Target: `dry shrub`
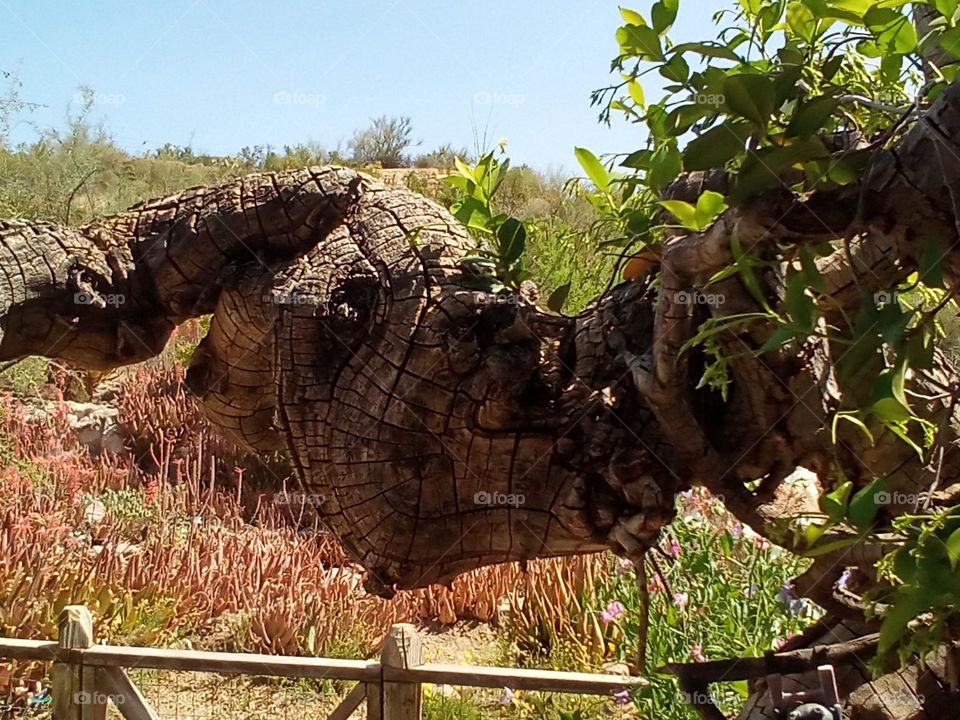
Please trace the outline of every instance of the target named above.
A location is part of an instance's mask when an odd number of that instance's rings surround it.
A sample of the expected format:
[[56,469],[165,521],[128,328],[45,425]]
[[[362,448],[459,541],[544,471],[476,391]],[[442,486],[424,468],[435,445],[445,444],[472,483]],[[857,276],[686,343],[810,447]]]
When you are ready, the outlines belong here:
[[[282,462],[268,461],[225,444],[208,428],[195,401],[183,391],[181,367],[154,365],[131,372],[115,395],[127,453],[92,455],[71,433],[64,404],[55,400],[47,415],[29,420],[20,401],[6,394],[0,401],[0,505],[0,636],[55,638],[57,616],[66,604],[86,603],[96,615],[98,637],[113,643],[161,645],[179,643],[202,648],[272,653],[371,656],[391,623],[414,619],[449,625],[461,619],[508,623],[526,645],[571,637],[591,648],[599,639],[581,598],[590,591],[595,560],[536,561],[524,572],[516,564],[484,568],[458,578],[449,586],[400,593],[390,602],[364,593],[361,569],[349,562],[336,540],[321,530],[309,507],[276,503],[274,493],[296,488]],[[20,680],[33,678],[37,668],[21,664],[14,675]],[[8,668],[7,694],[14,682]]]

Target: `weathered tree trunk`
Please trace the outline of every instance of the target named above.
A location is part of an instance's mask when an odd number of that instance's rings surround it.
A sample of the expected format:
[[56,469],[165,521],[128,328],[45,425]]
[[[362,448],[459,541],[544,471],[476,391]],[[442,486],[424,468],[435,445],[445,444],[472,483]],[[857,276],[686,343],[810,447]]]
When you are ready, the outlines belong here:
[[[732,393],[726,402],[696,387],[701,357],[681,350],[704,319],[758,310],[758,302],[735,275],[709,288],[726,302],[710,308],[682,301],[733,260],[730,239],[735,227],[745,248],[783,259],[783,247],[842,238],[845,248],[821,264],[830,300],[822,307],[827,321],[843,328],[866,292],[888,291],[917,267],[919,255],[931,241],[940,247],[951,288],[960,276],[958,233],[960,185],[960,85],[954,84],[891,150],[879,150],[860,184],[803,197],[783,189],[729,211],[704,233],[674,237],[666,246],[658,289],[641,280],[619,286],[575,319],[546,314],[522,293],[496,295],[467,289],[459,259],[471,252],[472,240],[442,207],[406,191],[389,189],[349,169],[323,168],[250,176],[217,188],[189,190],[77,229],[20,221],[0,222],[0,360],[42,354],[98,370],[136,362],[160,352],[175,324],[212,311],[212,328],[195,353],[186,380],[216,426],[242,445],[263,451],[286,447],[306,491],[319,496],[322,516],[368,573],[368,588],[381,594],[442,581],[482,564],[612,549],[637,559],[672,516],[675,493],[692,484],[708,485],[743,520],[789,549],[803,549],[781,529],[780,481],[799,464],[822,473],[838,458],[847,477],[859,484],[884,475],[891,493],[936,489],[944,502],[960,496],[955,370],[944,359],[911,379],[915,411],[944,429],[944,454],[935,468],[890,433],[877,428],[874,446],[856,429],[843,430],[835,447],[827,425],[843,401],[834,374],[850,347],[816,339],[759,353],[773,328],[753,325],[719,337],[731,356]],[[833,582],[847,564],[871,568],[870,558],[838,553],[822,558],[799,582],[803,591],[839,617],[861,614],[833,597]],[[782,296],[783,263],[759,278],[771,303]],[[883,359],[876,355],[862,359],[865,391]]]
[[286,447],[307,492],[317,495],[325,521],[369,572],[368,586],[377,593],[441,582],[482,564],[595,551],[608,546],[610,533],[627,533],[646,545],[670,518],[677,481],[654,456],[665,456],[647,409],[627,399],[628,412],[612,413],[631,380],[603,343],[611,318],[636,339],[650,336],[650,312],[628,313],[621,322],[607,305],[578,321],[544,314],[525,298],[464,290],[459,260],[473,245],[463,229],[438,205],[406,191],[388,190],[375,181],[347,169],[319,168],[274,175],[253,175],[219,188],[189,190],[76,230],[13,220],[0,226],[4,275],[1,359],[33,354],[59,357],[81,366],[100,369],[142,360],[159,352],[176,322],[212,311],[211,329],[195,353],[185,380],[215,425],[240,444],[259,451]]

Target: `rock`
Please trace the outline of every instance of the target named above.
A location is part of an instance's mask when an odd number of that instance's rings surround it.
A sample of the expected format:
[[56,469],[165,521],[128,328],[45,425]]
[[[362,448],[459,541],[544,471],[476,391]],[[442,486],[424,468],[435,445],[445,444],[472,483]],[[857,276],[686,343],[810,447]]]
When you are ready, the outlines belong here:
[[69,409],[67,420],[76,433],[77,440],[95,454],[106,452],[113,454],[119,454],[123,452],[124,446],[117,421],[119,413],[118,409],[109,405],[93,403],[87,403],[65,402]]
[[87,504],[83,511],[84,521],[92,525],[98,524],[103,520],[107,513],[106,505],[98,500],[93,500]]
[[[108,404],[67,401],[61,401],[66,410],[66,420],[79,443],[85,447],[94,455],[104,452],[115,454],[123,453],[125,448],[118,421],[119,409]],[[43,421],[55,413],[63,412],[59,401],[49,401],[40,403],[24,404],[24,415],[27,420],[33,422]]]
[[603,664],[601,668],[603,672],[609,674],[627,676],[631,675],[631,669],[628,664],[621,662],[610,662]]

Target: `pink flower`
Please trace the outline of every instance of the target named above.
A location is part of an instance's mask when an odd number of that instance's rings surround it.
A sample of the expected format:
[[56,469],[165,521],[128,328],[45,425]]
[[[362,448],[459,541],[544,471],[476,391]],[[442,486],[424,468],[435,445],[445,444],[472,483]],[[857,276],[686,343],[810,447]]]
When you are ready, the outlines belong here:
[[623,690],[618,692],[613,695],[614,703],[617,705],[625,705],[631,702],[630,694],[628,690]]
[[624,605],[618,601],[611,601],[605,610],[601,612],[601,620],[607,625],[626,613],[626,609]]
[[772,645],[774,649],[778,651],[784,648],[790,641],[796,637],[796,634],[792,634],[784,638],[778,638],[773,641]]
[[679,558],[681,554],[681,546],[675,539],[671,539],[665,551],[668,556],[675,559]]
[[628,573],[634,569],[634,565],[632,561],[624,558],[618,559],[616,570],[618,575],[624,575]]
[[693,660],[697,662],[706,662],[707,658],[703,651],[703,647],[701,643],[692,645],[690,650]]
[[648,584],[647,588],[648,592],[661,592],[666,590],[666,588],[660,575],[661,574],[655,574]]
[[504,687],[501,695],[498,701],[500,705],[508,705],[512,703],[514,699],[515,695],[513,691],[508,687]]
[[675,592],[672,597],[674,603],[679,610],[684,610],[687,606],[689,602],[688,594],[680,592]]

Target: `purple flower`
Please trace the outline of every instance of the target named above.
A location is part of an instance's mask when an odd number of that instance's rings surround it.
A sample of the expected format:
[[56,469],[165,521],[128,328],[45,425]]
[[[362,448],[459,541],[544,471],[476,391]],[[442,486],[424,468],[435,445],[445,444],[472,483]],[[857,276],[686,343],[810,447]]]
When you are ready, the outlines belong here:
[[681,592],[677,592],[673,594],[672,598],[675,605],[679,610],[684,610],[687,606],[689,602],[688,594]]
[[606,625],[614,621],[618,618],[626,613],[626,608],[620,601],[611,601],[605,610],[601,612],[601,619]]
[[836,585],[841,589],[846,590],[848,585],[852,578],[853,574],[850,569],[845,569],[837,581]]
[[613,695],[614,703],[617,705],[625,705],[631,702],[631,698],[630,694],[628,690],[623,690],[618,692]]
[[632,561],[624,558],[619,558],[617,564],[616,570],[618,575],[624,575],[628,573],[634,569],[634,565]]
[[781,587],[777,595],[778,601],[782,604],[789,614],[798,615],[802,613],[805,606],[803,600],[797,597],[789,581]]
[[514,699],[515,695],[513,691],[508,687],[504,687],[501,695],[499,699],[499,705],[508,705],[512,703]]

